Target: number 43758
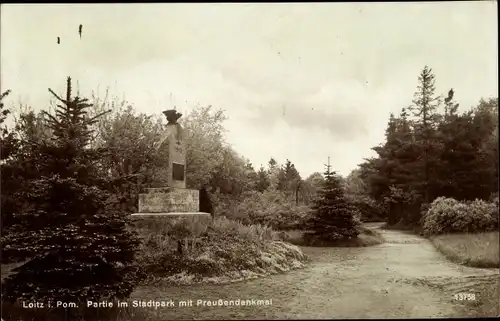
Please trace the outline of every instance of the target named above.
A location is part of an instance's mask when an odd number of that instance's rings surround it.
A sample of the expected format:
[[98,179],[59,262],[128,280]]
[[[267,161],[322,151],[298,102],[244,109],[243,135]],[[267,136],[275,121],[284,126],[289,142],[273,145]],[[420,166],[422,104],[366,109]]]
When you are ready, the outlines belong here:
[[454,300],[465,301],[475,301],[476,299],[476,297],[475,293],[458,293],[454,294]]

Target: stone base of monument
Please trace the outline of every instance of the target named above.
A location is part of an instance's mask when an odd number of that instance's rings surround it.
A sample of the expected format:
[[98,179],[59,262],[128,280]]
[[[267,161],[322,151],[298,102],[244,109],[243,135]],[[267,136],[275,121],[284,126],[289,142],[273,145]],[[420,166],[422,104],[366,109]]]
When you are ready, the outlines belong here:
[[138,213],[131,214],[134,216],[196,216],[201,215],[206,216],[211,214],[203,212],[199,212],[199,191],[190,189],[167,187],[163,188],[147,188],[145,193],[139,194],[138,209]]

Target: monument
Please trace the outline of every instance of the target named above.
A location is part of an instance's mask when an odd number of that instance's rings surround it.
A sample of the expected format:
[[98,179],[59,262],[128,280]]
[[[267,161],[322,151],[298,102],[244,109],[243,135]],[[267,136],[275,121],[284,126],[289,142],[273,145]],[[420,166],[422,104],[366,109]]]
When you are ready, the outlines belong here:
[[163,112],[167,119],[166,134],[159,143],[158,148],[167,140],[169,149],[167,178],[166,187],[156,188],[147,188],[145,193],[139,194],[138,207],[138,213],[131,214],[135,216],[153,215],[157,216],[161,215],[174,216],[210,215],[210,213],[200,212],[199,206],[200,196],[200,190],[186,189],[186,150],[182,127],[177,121],[183,115],[174,110],[168,110]]

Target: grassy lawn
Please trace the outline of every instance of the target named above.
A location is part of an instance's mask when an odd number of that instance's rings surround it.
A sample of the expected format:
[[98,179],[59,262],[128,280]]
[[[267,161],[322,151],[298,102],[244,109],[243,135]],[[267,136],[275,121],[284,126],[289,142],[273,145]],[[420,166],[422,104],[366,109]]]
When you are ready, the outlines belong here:
[[455,234],[450,234],[435,236],[430,238],[431,241],[437,249],[439,251],[446,257],[452,261],[461,264],[473,267],[486,268],[498,268],[500,263],[499,232],[484,232],[469,234],[465,233]]

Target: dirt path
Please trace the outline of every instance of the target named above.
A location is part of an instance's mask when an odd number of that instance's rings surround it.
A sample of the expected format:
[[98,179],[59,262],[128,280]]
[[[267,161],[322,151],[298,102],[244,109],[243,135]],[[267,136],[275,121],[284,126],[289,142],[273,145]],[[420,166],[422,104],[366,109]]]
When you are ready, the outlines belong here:
[[[305,269],[241,283],[220,286],[212,285],[159,288],[140,288],[134,294],[132,299],[149,300],[193,300],[193,307],[171,307],[152,310],[161,320],[195,319],[234,319],[295,318],[392,318],[458,316],[458,307],[452,296],[460,287],[453,288],[454,280],[480,279],[490,275],[498,274],[498,270],[479,269],[460,266],[449,262],[441,256],[427,240],[417,236],[395,231],[381,231],[386,240],[385,244],[367,248],[302,248],[312,259],[311,265]],[[230,300],[243,299],[272,300],[272,305],[240,307],[230,306],[208,307],[196,306],[197,300],[219,300]]]

